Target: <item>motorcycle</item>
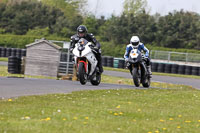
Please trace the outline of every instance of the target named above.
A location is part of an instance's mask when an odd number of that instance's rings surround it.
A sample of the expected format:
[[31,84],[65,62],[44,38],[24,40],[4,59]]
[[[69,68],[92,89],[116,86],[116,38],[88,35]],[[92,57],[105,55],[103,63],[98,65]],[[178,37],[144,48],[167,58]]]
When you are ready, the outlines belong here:
[[146,59],[142,53],[136,48],[138,47],[135,47],[134,49],[133,47],[133,51],[132,49],[129,55],[128,64],[129,62],[129,68],[132,75],[133,81],[136,87],[139,87],[142,82],[143,87],[149,87],[151,82],[151,78],[149,74],[148,73],[146,65]]
[[91,43],[86,40],[87,39],[81,38],[78,43],[75,44],[75,47],[72,52],[74,55],[74,59],[77,72],[77,76],[80,81],[80,82],[84,86],[89,79],[92,85],[99,85],[101,81],[101,73],[99,71],[98,65],[97,67],[98,62],[94,54],[95,53],[97,53],[94,48],[94,44]]

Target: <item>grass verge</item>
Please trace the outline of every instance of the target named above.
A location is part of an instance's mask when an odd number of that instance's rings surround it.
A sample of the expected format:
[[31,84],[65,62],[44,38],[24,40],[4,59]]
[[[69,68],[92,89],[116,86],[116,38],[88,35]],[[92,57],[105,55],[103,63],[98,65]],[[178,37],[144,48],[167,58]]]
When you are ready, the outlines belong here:
[[[119,77],[115,77],[106,75],[102,75],[102,81],[100,82],[105,83],[120,84],[129,85],[133,85],[135,88],[135,86],[132,79],[130,79]],[[169,89],[167,88],[174,89],[188,89],[186,88],[195,89],[191,87],[193,86],[189,86],[178,84],[164,83],[158,82],[151,82],[150,88],[151,87],[156,88]],[[142,85],[141,86],[142,88]]]
[[[168,76],[177,77],[192,78],[196,79],[200,79],[200,76],[190,75],[175,74],[165,73],[152,72],[153,75]],[[108,67],[104,67],[104,70],[114,71],[125,72],[129,73],[129,70],[127,69],[114,68]]]
[[[199,133],[200,129],[200,106],[199,108],[200,100],[200,91],[187,86],[159,83],[152,83],[150,86],[164,88],[169,88],[167,89],[130,89],[108,90],[85,91],[75,92],[68,94],[55,94],[39,96],[31,96],[0,100],[0,132],[13,132],[28,133],[61,132],[72,133],[77,132],[88,133],[92,132],[101,133],[120,132],[127,133],[131,132],[138,133],[158,133],[162,132],[167,133],[175,133],[177,132],[186,133],[190,132],[195,133]],[[133,81],[129,79],[115,77],[102,75],[102,82],[106,83],[127,84],[132,85]]]
[[88,133],[92,132],[101,133],[119,132],[128,133],[132,132],[137,133],[158,133],[162,132],[167,133],[178,133],[176,132],[186,133],[190,132],[195,133],[199,133],[200,129],[200,91],[192,89],[150,89],[146,90],[140,89],[129,89],[125,90],[119,89],[121,90],[108,90],[86,91],[74,92],[70,94],[59,94],[40,96],[34,96],[15,98],[17,99],[0,100],[0,132],[13,132],[28,133],[61,132],[71,133],[77,132]]
[[8,62],[8,58],[4,57],[6,58],[3,57],[0,57],[0,61]]
[[12,74],[8,73],[7,66],[0,66],[0,76],[3,77],[12,77],[27,78],[32,78],[47,79],[58,79],[54,77],[39,76],[33,76],[21,74]]

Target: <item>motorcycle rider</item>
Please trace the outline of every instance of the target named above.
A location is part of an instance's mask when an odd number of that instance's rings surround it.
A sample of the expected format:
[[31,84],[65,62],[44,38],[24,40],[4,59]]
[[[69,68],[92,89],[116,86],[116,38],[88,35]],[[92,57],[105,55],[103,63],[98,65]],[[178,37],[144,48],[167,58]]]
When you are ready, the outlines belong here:
[[74,48],[76,43],[82,38],[86,39],[89,42],[91,42],[95,45],[94,50],[98,53],[94,53],[96,58],[98,62],[97,66],[99,67],[99,70],[102,74],[103,70],[101,58],[101,46],[100,44],[96,39],[92,33],[88,33],[87,28],[86,26],[82,25],[80,25],[77,29],[77,34],[76,34],[72,36],[71,37],[70,46],[71,46],[70,50],[71,52]]
[[125,61],[126,66],[131,70],[129,71],[132,71],[129,65],[128,61],[129,55],[132,49],[135,47],[141,52],[143,50],[145,53],[146,62],[147,66],[147,71],[149,75],[152,75],[151,69],[150,66],[151,61],[150,63],[149,51],[144,45],[144,44],[140,42],[140,40],[138,36],[132,36],[132,38],[130,40],[130,44],[127,45],[126,50],[124,55]]

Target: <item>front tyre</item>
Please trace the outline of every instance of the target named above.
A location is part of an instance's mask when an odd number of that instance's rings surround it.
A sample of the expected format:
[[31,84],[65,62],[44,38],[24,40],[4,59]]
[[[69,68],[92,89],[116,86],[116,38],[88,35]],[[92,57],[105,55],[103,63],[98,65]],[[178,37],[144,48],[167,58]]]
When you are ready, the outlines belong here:
[[84,64],[85,63],[81,62],[80,61],[78,70],[79,76],[78,74],[80,82],[82,85],[85,85],[87,81],[87,75],[85,69]]
[[132,74],[133,77],[133,81],[136,87],[139,87],[140,85],[140,78],[138,70],[138,68],[134,67],[132,71],[133,76]]
[[101,73],[96,72],[96,74],[90,81],[92,85],[98,86],[100,84],[101,80]]

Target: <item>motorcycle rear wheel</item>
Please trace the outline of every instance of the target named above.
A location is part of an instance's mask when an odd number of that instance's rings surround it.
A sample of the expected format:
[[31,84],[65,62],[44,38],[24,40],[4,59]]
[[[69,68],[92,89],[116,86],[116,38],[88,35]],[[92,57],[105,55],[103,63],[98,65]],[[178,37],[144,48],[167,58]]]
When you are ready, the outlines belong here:
[[148,88],[150,85],[151,81],[152,80],[148,77],[145,78],[144,77],[142,83],[143,87]]
[[138,72],[138,68],[136,68],[134,67],[132,71],[133,76],[132,74],[133,80],[133,81],[136,87],[139,87],[140,85],[140,77]]
[[[100,84],[101,80],[101,73],[96,73],[96,74],[90,81],[92,85],[98,86]],[[95,80],[95,78],[96,78],[96,79]]]
[[87,75],[84,67],[84,63],[82,61],[81,63],[80,61],[78,70],[80,83],[83,85],[85,85],[87,81]]

